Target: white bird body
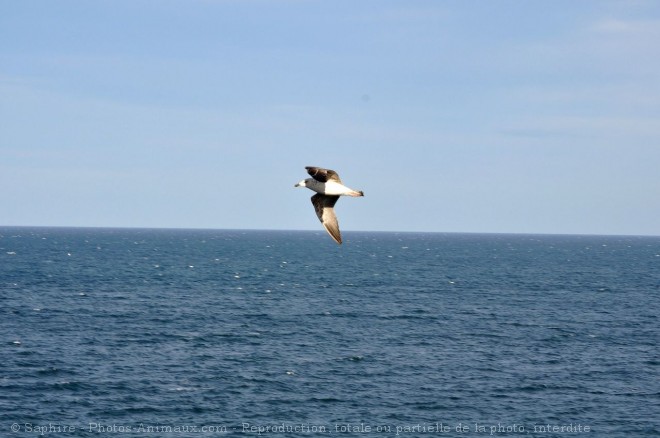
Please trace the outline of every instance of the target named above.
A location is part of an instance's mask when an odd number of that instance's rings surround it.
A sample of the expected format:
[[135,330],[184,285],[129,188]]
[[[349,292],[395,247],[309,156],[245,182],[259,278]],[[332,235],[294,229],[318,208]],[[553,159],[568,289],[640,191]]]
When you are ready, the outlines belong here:
[[340,183],[333,181],[321,182],[309,177],[296,185],[299,186],[306,187],[318,193],[333,196],[350,196],[354,197],[363,196],[360,192],[352,189]]

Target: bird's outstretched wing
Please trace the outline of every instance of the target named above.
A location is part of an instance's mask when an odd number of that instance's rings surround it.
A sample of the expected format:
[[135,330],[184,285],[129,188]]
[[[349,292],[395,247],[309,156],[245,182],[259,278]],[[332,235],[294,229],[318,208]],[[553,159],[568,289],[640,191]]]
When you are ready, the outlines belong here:
[[330,181],[334,181],[340,183],[341,181],[338,174],[334,170],[326,169],[318,167],[311,166],[307,166],[306,169],[309,175],[313,177],[316,180],[323,183]]
[[313,203],[317,216],[329,234],[339,245],[342,241],[337,218],[334,211],[334,206],[340,196],[331,196],[320,194],[316,194],[311,197],[312,205]]

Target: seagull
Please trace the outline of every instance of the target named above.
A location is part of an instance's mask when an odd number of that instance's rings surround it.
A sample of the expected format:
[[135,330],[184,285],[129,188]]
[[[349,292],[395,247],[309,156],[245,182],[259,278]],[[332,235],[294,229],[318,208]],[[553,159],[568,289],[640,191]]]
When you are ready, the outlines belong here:
[[334,206],[340,196],[362,197],[364,195],[363,191],[356,191],[344,185],[341,181],[338,174],[333,170],[310,166],[306,166],[308,174],[313,177],[305,179],[296,184],[295,187],[306,187],[318,193],[311,197],[311,201],[315,209],[316,214],[326,230],[336,243],[341,244],[342,240],[338,224],[337,218],[334,211]]

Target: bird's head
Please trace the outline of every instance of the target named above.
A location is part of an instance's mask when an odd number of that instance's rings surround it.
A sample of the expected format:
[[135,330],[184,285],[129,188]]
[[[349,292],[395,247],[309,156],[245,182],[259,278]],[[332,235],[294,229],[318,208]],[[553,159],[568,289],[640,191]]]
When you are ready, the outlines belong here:
[[294,185],[296,186],[293,187],[306,187],[308,179],[305,179]]

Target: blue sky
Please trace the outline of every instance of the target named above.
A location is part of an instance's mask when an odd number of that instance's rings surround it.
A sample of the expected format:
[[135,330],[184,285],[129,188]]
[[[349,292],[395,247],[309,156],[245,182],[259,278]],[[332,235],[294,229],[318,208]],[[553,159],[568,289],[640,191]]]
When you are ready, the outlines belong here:
[[365,198],[341,200],[336,207],[342,230],[611,234],[660,234],[660,3],[653,1],[506,1],[102,0],[0,1],[0,225],[294,229],[321,229],[305,190],[292,187],[306,176],[304,165],[335,168],[348,186],[365,191]]

